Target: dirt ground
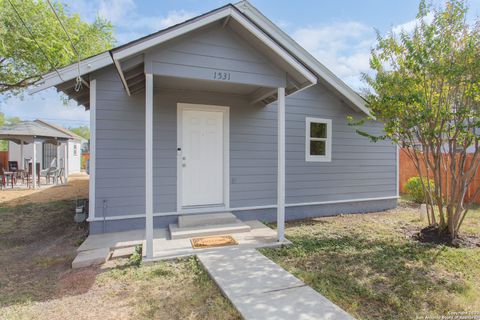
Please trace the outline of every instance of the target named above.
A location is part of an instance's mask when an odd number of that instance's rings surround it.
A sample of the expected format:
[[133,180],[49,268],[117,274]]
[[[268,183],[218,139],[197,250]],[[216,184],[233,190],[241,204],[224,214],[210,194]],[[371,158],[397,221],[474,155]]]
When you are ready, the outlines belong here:
[[0,319],[46,319],[50,320],[77,319],[239,319],[238,313],[222,295],[218,289],[195,259],[190,259],[139,266],[127,259],[120,261],[111,268],[87,268],[72,270],[71,263],[76,254],[76,250],[88,234],[86,224],[76,224],[73,219],[76,198],[86,198],[88,191],[88,176],[79,176],[69,179],[69,185],[37,190],[16,190],[0,191]]
[[21,204],[36,203],[44,203],[52,201],[71,199],[79,199],[88,198],[89,175],[83,173],[77,173],[79,174],[74,174],[69,177],[67,185],[50,186],[42,187],[39,189],[11,189],[7,188],[0,191],[0,205],[4,205],[13,206]]

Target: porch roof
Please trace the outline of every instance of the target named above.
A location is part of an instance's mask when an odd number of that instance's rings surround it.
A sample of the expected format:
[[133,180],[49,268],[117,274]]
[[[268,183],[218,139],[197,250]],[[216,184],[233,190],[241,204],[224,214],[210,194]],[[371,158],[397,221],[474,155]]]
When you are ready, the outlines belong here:
[[[249,36],[249,41],[253,41],[267,49],[280,65],[287,71],[290,85],[286,90],[287,95],[317,82],[317,79],[328,86],[351,106],[362,112],[370,114],[363,99],[286,34],[277,27],[247,1],[242,1],[234,5],[229,4],[184,22],[133,41],[97,55],[83,60],[58,70],[60,75],[56,72],[51,72],[43,76],[43,81],[29,91],[34,93],[53,86],[88,109],[89,105],[88,75],[92,72],[112,64],[116,66],[128,95],[143,92],[145,85],[145,77],[143,59],[143,52],[147,49],[191,31],[216,22],[220,22],[224,25],[230,25],[233,30],[246,32]],[[276,100],[276,96],[266,91],[259,94],[259,98],[267,103]],[[81,90],[75,90],[76,78],[80,76],[82,78],[83,86]]]

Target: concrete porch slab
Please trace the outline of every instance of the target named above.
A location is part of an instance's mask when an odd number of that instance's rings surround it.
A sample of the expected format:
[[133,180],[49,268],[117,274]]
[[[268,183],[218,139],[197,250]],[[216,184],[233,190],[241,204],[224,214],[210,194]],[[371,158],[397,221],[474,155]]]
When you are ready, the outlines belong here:
[[[241,233],[230,234],[238,243],[238,245],[229,247],[217,248],[211,248],[193,249],[191,245],[190,239],[179,239],[171,240],[167,237],[154,237],[153,248],[154,246],[154,255],[153,259],[144,259],[145,262],[151,261],[172,259],[180,257],[184,257],[194,255],[199,253],[220,251],[227,250],[234,247],[246,249],[250,248],[275,247],[291,244],[287,239],[281,243],[277,241],[277,234],[275,230],[271,229],[257,220],[243,222],[250,227],[250,231]],[[143,254],[145,257],[145,250]]]
[[[154,229],[154,259],[144,259],[145,262],[152,261],[170,259],[194,255],[201,252],[208,252],[230,248],[231,247],[218,248],[192,249],[190,239],[181,239],[171,240],[167,229]],[[143,245],[145,241],[145,230],[132,230],[130,231],[90,235],[77,250],[78,253],[99,249],[107,249],[111,251],[122,248],[132,248],[138,245]],[[275,230],[271,229],[257,220],[243,222],[250,227],[250,232],[231,234],[239,244],[233,247],[244,248],[274,247],[291,244],[288,240],[281,243],[277,242],[277,234]],[[143,246],[144,251],[146,246]],[[143,253],[145,257],[145,250]]]
[[[145,237],[145,230],[141,229],[142,230],[132,230],[128,231],[89,235],[85,241],[77,248],[77,252],[96,249],[103,248],[107,247],[111,249],[130,247],[143,244]],[[167,229],[154,229],[154,238],[162,238],[167,236]]]

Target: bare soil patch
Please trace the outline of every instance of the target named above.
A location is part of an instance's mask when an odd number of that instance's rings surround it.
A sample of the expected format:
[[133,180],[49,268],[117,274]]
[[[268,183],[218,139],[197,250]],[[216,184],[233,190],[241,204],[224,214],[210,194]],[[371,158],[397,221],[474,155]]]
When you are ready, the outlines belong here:
[[194,259],[138,266],[133,265],[127,260],[120,261],[112,269],[90,268],[71,270],[71,263],[75,257],[77,248],[87,235],[87,224],[75,224],[73,218],[76,198],[86,197],[88,193],[88,177],[71,178],[69,185],[42,190],[8,191],[8,202],[2,190],[0,195],[4,197],[0,205],[0,319],[46,319],[50,320],[83,319],[240,319],[238,313],[222,295],[219,290]]
[[83,172],[69,176],[68,183],[67,185],[50,185],[36,189],[11,189],[7,188],[0,191],[0,205],[4,205],[13,206],[22,204],[37,203],[45,203],[53,201],[57,201],[71,199],[83,199],[88,197],[89,176]]
[[471,248],[480,247],[480,237],[476,235],[460,234],[456,239],[452,239],[448,234],[440,234],[439,229],[437,225],[432,225],[421,229],[413,238],[423,243],[430,243],[440,245],[446,245],[456,247],[460,247]]

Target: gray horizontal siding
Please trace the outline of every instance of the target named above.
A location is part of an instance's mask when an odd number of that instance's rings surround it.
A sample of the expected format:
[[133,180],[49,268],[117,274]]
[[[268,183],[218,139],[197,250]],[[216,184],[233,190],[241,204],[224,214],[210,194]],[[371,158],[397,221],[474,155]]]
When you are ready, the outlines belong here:
[[145,143],[144,96],[140,95],[131,97],[127,96],[117,73],[113,67],[109,67],[93,75],[97,81],[96,126],[96,217],[137,214],[145,212]]
[[[396,148],[389,142],[385,141],[373,143],[366,138],[357,134],[354,128],[348,125],[347,116],[361,117],[323,86],[318,85],[287,98],[286,103],[286,202],[290,204],[381,197],[396,196]],[[332,119],[332,162],[305,162],[305,129],[306,117],[312,117],[328,119]],[[372,134],[382,134],[382,127],[380,123],[370,122],[362,128]]]
[[189,35],[164,46],[154,49],[147,54],[147,58],[152,64],[152,72],[157,75],[208,80],[215,80],[214,72],[228,72],[230,76],[229,83],[233,83],[273,87],[285,86],[285,74],[273,65],[246,42],[228,28],[222,28],[217,25],[209,29]]
[[[347,124],[347,115],[359,116],[321,85],[318,85],[286,99],[286,202],[290,204],[396,196],[396,148],[388,142],[371,143],[368,139],[359,135]],[[251,105],[246,97],[214,93],[154,89],[154,145],[153,149],[154,185],[154,212],[174,212],[176,208],[176,162],[177,102],[230,106],[230,203],[232,208],[271,205],[276,203],[277,161],[277,119],[275,103],[267,106]],[[107,68],[93,75],[97,79],[96,186],[96,217],[145,214],[145,131],[144,94],[128,97],[125,92],[114,68]],[[305,120],[306,116],[333,119],[333,133],[332,162],[305,162]],[[211,49],[197,45],[209,42],[195,41],[182,43],[187,49],[198,48],[199,52]],[[381,124],[371,122],[364,129],[374,134],[380,134],[382,130]],[[245,61],[259,64],[256,57],[246,57]],[[244,53],[238,50],[236,59]],[[213,38],[204,41],[218,41]]]

